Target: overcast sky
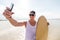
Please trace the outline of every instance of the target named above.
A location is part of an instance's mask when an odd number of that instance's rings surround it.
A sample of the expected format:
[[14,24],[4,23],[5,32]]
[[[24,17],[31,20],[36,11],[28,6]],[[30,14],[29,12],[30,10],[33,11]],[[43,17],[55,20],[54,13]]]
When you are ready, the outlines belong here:
[[12,16],[14,17],[19,19],[19,18],[23,19],[21,18],[28,18],[30,16],[28,15],[31,10],[37,11],[36,12],[36,18],[37,18],[42,15],[46,16],[47,19],[60,18],[60,0],[0,0],[0,14],[1,12],[0,16],[2,19],[4,17],[1,17],[3,15],[1,15],[4,10],[6,6],[10,6],[11,3],[15,3],[14,4],[13,12],[16,13]]

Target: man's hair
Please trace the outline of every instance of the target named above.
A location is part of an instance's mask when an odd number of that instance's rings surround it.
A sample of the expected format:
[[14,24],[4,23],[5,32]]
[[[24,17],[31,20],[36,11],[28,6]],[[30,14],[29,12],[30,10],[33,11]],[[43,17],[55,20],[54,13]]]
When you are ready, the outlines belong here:
[[29,12],[35,14],[35,11],[31,11]]

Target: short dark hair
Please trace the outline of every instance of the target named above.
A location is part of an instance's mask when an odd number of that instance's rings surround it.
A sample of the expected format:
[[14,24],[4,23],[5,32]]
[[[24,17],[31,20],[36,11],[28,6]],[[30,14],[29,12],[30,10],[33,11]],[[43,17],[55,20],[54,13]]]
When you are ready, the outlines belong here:
[[35,14],[35,11],[31,11],[29,12]]

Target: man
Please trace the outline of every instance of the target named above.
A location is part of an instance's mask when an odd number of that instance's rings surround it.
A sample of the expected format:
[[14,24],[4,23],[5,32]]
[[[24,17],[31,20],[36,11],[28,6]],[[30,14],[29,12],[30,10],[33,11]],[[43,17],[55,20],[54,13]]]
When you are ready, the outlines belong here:
[[[35,34],[36,30],[36,26],[35,15],[35,11],[31,11],[29,15],[30,18],[31,19],[25,22],[18,22],[12,18],[12,16],[13,12],[9,11],[11,9],[7,8],[6,9],[3,14],[9,21],[10,23],[16,27],[25,25],[26,29],[26,36],[25,40],[35,40],[35,36],[36,32]],[[9,9],[9,10],[8,11],[8,9]]]

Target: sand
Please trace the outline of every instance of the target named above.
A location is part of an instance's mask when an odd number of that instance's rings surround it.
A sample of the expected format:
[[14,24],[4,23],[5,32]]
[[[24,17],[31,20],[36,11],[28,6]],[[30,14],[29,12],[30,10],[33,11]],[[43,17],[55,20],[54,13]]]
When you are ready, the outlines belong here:
[[[22,27],[15,27],[11,25],[8,21],[0,21],[0,40],[25,40],[25,27],[24,26]],[[56,19],[52,20],[54,19],[51,19],[47,21],[50,23],[50,24],[48,28],[49,28],[48,36],[48,40],[60,40],[60,20]]]

